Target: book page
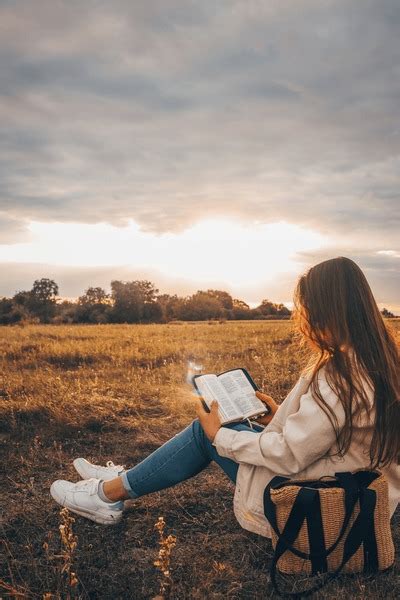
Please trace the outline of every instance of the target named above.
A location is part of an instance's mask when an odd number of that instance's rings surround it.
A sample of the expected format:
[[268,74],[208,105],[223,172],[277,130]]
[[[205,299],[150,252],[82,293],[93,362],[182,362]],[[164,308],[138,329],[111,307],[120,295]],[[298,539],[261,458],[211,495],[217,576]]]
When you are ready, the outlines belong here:
[[219,411],[222,422],[226,422],[242,416],[230,399],[225,388],[220,382],[216,375],[203,375],[196,378],[196,385],[207,406],[210,407],[212,400],[217,400],[219,404]]
[[239,409],[243,417],[247,417],[267,410],[266,406],[256,397],[254,389],[241,369],[237,369],[223,374],[218,377],[218,379],[231,399]]

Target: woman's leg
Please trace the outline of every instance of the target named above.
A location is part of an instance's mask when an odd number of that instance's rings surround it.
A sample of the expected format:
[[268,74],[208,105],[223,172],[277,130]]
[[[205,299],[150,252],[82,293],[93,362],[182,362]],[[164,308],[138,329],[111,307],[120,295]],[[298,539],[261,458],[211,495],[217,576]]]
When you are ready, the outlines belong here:
[[[207,438],[197,418],[186,428],[176,435],[133,468],[127,471],[121,476],[123,485],[130,497],[134,498],[167,488],[194,476],[205,468],[213,460],[221,467],[231,480],[235,482],[238,468],[238,464],[232,460],[218,455],[216,449]],[[263,428],[252,429],[244,423],[234,423],[226,426],[233,429],[260,432]],[[107,489],[112,482],[104,482],[104,492],[107,496]]]
[[[172,486],[195,475],[205,468],[213,460],[218,463],[231,479],[235,481],[238,468],[238,464],[231,460],[219,456],[215,448],[205,435],[200,423],[196,420],[183,431],[175,436],[134,468],[109,481],[105,481],[95,478],[86,479],[77,483],[61,480],[54,481],[49,491],[55,501],[77,514],[99,523],[112,525],[118,523],[122,519],[123,505],[120,501],[130,497],[134,498]],[[228,425],[228,427],[238,430],[259,431],[263,428],[252,429],[243,423]]]

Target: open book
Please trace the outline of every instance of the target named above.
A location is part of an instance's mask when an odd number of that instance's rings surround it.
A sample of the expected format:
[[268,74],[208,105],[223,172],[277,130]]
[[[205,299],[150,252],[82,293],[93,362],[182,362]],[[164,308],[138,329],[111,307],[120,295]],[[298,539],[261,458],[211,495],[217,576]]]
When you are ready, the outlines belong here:
[[258,388],[245,368],[237,368],[222,373],[218,375],[214,374],[201,374],[193,376],[193,383],[196,389],[205,402],[207,408],[209,408],[213,400],[217,400],[219,404],[219,413],[222,425],[269,413],[269,409],[264,403],[259,400],[255,394]]

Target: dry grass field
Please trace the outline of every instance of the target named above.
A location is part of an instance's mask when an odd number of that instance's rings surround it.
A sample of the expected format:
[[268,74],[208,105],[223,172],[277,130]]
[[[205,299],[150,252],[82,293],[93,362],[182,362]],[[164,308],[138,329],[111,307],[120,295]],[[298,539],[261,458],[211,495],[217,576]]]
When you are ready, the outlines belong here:
[[[158,551],[158,533],[153,526],[161,515],[166,521],[166,534],[176,535],[176,545],[171,552],[172,598],[251,599],[275,598],[268,576],[271,548],[269,540],[242,530],[235,520],[232,509],[233,487],[218,468],[214,465],[195,478],[176,487],[129,503],[121,524],[106,528],[77,517],[68,538],[68,523],[62,544],[59,528],[62,516],[49,495],[49,486],[54,478],[78,479],[71,465],[73,458],[83,456],[101,463],[109,460],[131,466],[189,423],[194,415],[194,401],[185,383],[187,359],[193,354],[208,370],[217,371],[237,366],[245,366],[263,390],[281,401],[295,382],[304,359],[293,335],[291,322],[257,322],[193,323],[160,325],[48,326],[1,327],[0,432],[2,558],[0,576],[4,585],[0,597],[30,598],[48,600],[57,598],[150,599],[158,595],[160,572],[154,565]],[[398,562],[393,570],[379,576],[343,577],[315,598],[399,598],[400,571]],[[397,551],[400,544],[398,512],[393,521]],[[76,572],[77,584],[69,585],[68,576]],[[400,322],[393,322],[397,337],[400,342]]]

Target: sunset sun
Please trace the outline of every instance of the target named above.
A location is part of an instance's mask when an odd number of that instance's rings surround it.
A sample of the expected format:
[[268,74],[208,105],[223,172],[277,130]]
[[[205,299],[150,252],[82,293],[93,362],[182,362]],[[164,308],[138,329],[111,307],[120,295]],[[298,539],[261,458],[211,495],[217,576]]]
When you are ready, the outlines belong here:
[[71,265],[77,267],[123,266],[142,269],[155,269],[174,277],[205,282],[213,281],[236,287],[272,281],[279,273],[292,272],[296,269],[295,255],[302,252],[319,249],[327,245],[327,240],[321,234],[284,221],[270,224],[252,224],[221,218],[203,220],[180,232],[159,234],[144,232],[132,220],[126,227],[117,227],[107,224],[48,223],[32,222],[29,227],[30,242],[0,247],[0,260],[28,263],[45,263],[50,255],[53,264],[63,266]]

